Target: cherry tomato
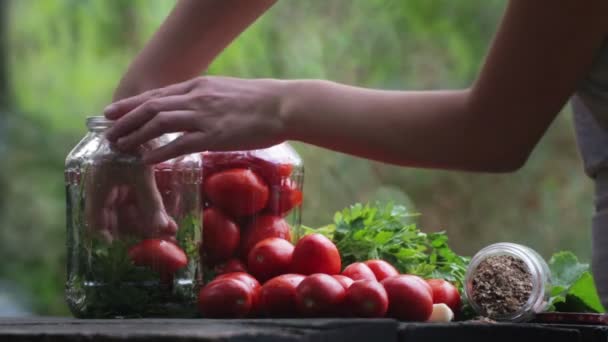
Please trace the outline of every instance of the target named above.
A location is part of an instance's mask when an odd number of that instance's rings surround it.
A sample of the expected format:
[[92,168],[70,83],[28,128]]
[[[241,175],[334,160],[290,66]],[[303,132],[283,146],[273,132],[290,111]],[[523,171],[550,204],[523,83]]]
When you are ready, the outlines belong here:
[[330,275],[339,274],[341,267],[341,258],[337,248],[334,243],[323,235],[315,233],[305,236],[298,241],[294,250],[292,262],[292,272],[300,274],[309,275],[315,273],[324,273]]
[[262,282],[279,275],[287,272],[291,263],[294,247],[289,241],[279,238],[267,238],[257,243],[250,252],[248,258],[248,269],[258,280]]
[[219,207],[232,216],[236,217],[250,215],[254,214],[266,207],[269,196],[269,188],[262,178],[252,171],[248,169],[230,169],[210,175],[204,182],[204,190],[207,198],[215,205]]
[[385,316],[388,308],[388,296],[386,291],[380,283],[374,280],[360,280],[354,282],[348,289],[346,293],[345,304],[346,310],[355,316],[360,317],[380,318]]
[[436,304],[442,303],[447,305],[455,314],[460,311],[461,303],[461,297],[459,292],[457,288],[452,284],[442,279],[428,279],[427,282],[431,287],[433,296],[433,303]]
[[233,318],[244,317],[248,315],[252,309],[252,293],[250,288],[245,282],[231,278],[227,278],[213,281],[199,291],[198,306],[199,310],[204,317],[215,318]]
[[217,276],[218,275],[224,274],[228,273],[241,272],[247,273],[247,271],[246,267],[239,259],[233,258],[215,266],[214,270]]
[[388,316],[405,321],[426,321],[431,315],[433,308],[433,298],[427,287],[420,282],[419,277],[408,275],[399,275],[384,279],[381,283],[384,287],[388,295],[389,301]]
[[342,275],[332,275],[332,277],[333,277],[341,283],[345,289],[346,290],[353,284],[354,280],[346,276]]
[[188,258],[182,249],[174,243],[168,241],[157,239],[146,239],[131,247],[128,252],[129,257],[136,266],[143,266],[148,267],[160,275],[161,282],[170,282],[174,273],[178,270],[187,266],[188,262]]
[[228,279],[235,279],[240,281],[246,284],[251,291],[252,301],[252,307],[251,312],[255,314],[258,312],[259,306],[259,297],[261,286],[260,284],[254,277],[247,273],[241,272],[236,272],[232,273],[228,273],[217,276],[212,282],[217,280]]
[[260,294],[260,310],[270,317],[292,317],[296,316],[296,289],[305,277],[297,274],[283,274],[267,281],[262,287]]
[[246,260],[252,248],[259,242],[267,238],[275,237],[284,239],[291,242],[291,228],[287,222],[280,217],[272,215],[260,215],[242,232],[241,245],[241,255]]
[[399,275],[399,273],[397,269],[389,263],[383,260],[376,259],[370,260],[364,262],[372,271],[376,277],[378,281],[382,281],[386,278],[394,276]]
[[203,236],[201,248],[201,255],[205,255],[205,261],[212,265],[234,256],[239,247],[240,239],[240,229],[233,221],[219,210],[215,208],[208,208],[203,211],[203,225],[202,234]]
[[306,277],[298,286],[296,290],[296,303],[299,314],[311,317],[318,317],[333,316],[339,314],[342,310],[342,306],[346,291],[341,283],[330,275],[317,273]]
[[342,275],[349,277],[355,281],[360,280],[371,280],[376,281],[376,277],[370,268],[365,264],[361,262],[356,262],[349,265],[342,271]]

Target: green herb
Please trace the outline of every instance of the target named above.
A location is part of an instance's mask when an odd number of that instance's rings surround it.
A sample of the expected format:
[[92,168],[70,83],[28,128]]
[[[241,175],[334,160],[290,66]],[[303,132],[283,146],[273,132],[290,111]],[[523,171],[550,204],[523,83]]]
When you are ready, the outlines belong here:
[[198,259],[199,255],[198,246],[197,240],[198,242],[200,240],[201,230],[201,219],[197,215],[191,214],[180,220],[179,224],[179,228],[176,234],[176,238],[179,245],[185,247],[184,251],[189,259]]
[[141,317],[178,315],[183,316],[190,316],[195,298],[192,286],[179,286],[171,287],[160,283],[158,274],[148,268],[135,266],[131,261],[128,255],[128,247],[132,245],[134,241],[128,240],[115,241],[110,244],[97,240],[93,240],[88,248],[83,251],[83,273],[75,276],[70,282],[72,288],[68,292],[68,296],[74,296],[72,302],[79,303],[77,310],[82,317]]
[[606,312],[600,301],[588,264],[580,263],[576,256],[572,252],[563,251],[553,255],[549,262],[549,266],[552,274],[552,283],[550,303],[549,311],[574,312]]
[[[125,238],[111,243],[98,239],[91,239],[77,248],[80,259],[78,269],[68,281],[69,283],[67,294],[72,306],[76,306],[74,311],[79,317],[94,318],[119,317],[142,317],[165,316],[189,317],[195,315],[196,283],[169,285],[161,283],[159,274],[146,267],[135,266],[128,255],[128,249],[138,241],[133,238]],[[175,274],[176,278],[189,279],[196,279],[198,259],[197,246],[192,235],[197,228],[194,220],[188,224],[187,218],[180,223],[179,234],[179,243],[185,250],[189,258],[189,266]]]
[[469,259],[458,255],[449,248],[447,235],[443,232],[425,233],[421,231],[413,220],[418,214],[408,212],[405,207],[391,204],[383,205],[379,203],[365,205],[359,204],[353,205],[335,214],[333,224],[313,230],[305,228],[308,232],[312,231],[326,235],[335,242],[340,252],[344,264],[371,259],[383,259],[394,265],[400,272],[419,275],[424,278],[441,278],[453,282],[461,291]]

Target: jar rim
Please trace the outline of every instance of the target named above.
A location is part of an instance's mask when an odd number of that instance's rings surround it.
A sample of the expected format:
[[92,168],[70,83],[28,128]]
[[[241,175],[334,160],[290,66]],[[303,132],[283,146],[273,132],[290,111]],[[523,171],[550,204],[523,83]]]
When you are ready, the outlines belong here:
[[90,116],[86,118],[86,124],[87,128],[91,131],[102,131],[106,129],[111,127],[114,123],[114,121],[108,119],[104,116]]
[[546,271],[537,258],[541,257],[534,250],[526,246],[514,243],[504,242],[489,245],[477,252],[471,260],[466,273],[466,280],[464,290],[466,298],[475,311],[482,314],[486,314],[476,302],[472,298],[472,285],[469,281],[473,276],[474,272],[482,261],[491,256],[506,255],[510,255],[520,259],[524,262],[531,274],[532,290],[528,299],[524,305],[516,311],[511,313],[489,317],[498,320],[505,320],[514,321],[525,320],[534,308],[538,301],[544,299],[546,292],[543,275]]

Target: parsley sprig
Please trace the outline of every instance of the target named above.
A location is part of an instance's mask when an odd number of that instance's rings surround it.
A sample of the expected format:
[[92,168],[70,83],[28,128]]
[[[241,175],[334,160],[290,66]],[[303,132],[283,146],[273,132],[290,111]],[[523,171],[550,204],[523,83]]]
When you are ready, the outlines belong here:
[[400,272],[418,275],[424,278],[440,278],[452,282],[461,290],[463,285],[469,258],[458,255],[448,246],[448,238],[445,232],[426,233],[420,230],[414,220],[419,214],[410,212],[403,206],[390,203],[385,205],[378,203],[364,205],[357,203],[335,214],[333,223],[318,229],[305,228],[306,231],[322,233],[330,238],[337,244],[344,266],[353,262],[371,259],[383,259],[394,265]]

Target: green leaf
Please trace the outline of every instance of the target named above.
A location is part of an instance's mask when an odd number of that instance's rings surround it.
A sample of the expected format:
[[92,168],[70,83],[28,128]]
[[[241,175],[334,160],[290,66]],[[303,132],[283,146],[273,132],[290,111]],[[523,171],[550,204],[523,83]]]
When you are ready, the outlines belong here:
[[567,295],[574,296],[577,298],[588,308],[592,311],[597,312],[604,312],[605,310],[602,305],[596,290],[592,275],[588,272],[584,272],[578,279],[570,288]]
[[566,287],[558,285],[554,286],[552,286],[550,293],[551,296],[557,296],[565,292],[567,289]]
[[555,253],[550,259],[549,264],[552,276],[552,280],[553,284],[566,288],[580,278],[582,274],[588,270],[589,266],[586,264],[579,263],[578,259],[572,252],[566,251]]
[[365,204],[357,203],[335,214],[331,234],[323,231],[328,225],[316,231],[332,238],[338,247],[344,265],[357,261],[380,258],[389,262],[402,272],[415,274],[425,278],[442,278],[454,283],[461,291],[469,259],[458,255],[451,250],[447,244],[448,238],[445,232],[436,232],[427,234],[421,231],[412,219],[420,214],[408,212],[406,207],[392,203],[384,204],[378,202],[371,204]]
[[553,285],[550,291],[550,310],[554,310],[568,312],[605,312],[598,295],[588,264],[580,263],[577,258],[573,253],[566,251],[562,251],[553,255],[549,262],[549,266],[551,271]]

